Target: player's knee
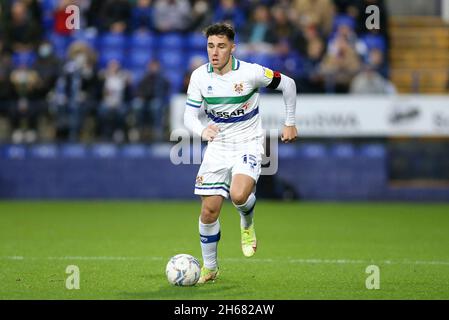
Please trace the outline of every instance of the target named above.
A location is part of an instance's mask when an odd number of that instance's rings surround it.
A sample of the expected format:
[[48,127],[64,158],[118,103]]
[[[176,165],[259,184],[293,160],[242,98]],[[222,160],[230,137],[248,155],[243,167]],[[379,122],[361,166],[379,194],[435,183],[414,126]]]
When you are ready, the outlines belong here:
[[248,199],[248,195],[246,193],[239,191],[233,191],[232,193],[231,191],[231,196],[232,202],[236,205],[242,205],[246,203]]
[[202,207],[201,216],[201,222],[206,224],[210,224],[215,222],[218,218],[219,214],[219,210],[216,209],[212,207],[204,206]]

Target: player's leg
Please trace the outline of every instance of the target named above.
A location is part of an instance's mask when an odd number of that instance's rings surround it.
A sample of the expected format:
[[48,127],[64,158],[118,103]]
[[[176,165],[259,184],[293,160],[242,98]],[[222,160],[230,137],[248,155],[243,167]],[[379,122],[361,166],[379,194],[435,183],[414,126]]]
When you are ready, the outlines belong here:
[[223,197],[219,195],[213,195],[211,196],[202,196],[202,204],[201,215],[199,221],[199,229],[203,261],[203,267],[201,271],[201,275],[198,283],[203,283],[214,280],[218,274],[217,251],[220,238],[220,229],[219,216],[223,202]]
[[255,254],[257,247],[257,242],[254,224],[254,209],[256,204],[255,187],[261,171],[261,154],[258,152],[243,154],[238,157],[232,170],[232,180],[230,190],[230,195],[233,203],[241,217],[241,245],[244,256],[249,257],[253,256]]
[[237,209],[241,216],[241,227],[247,228],[251,226],[253,222],[253,217],[254,209],[256,202],[256,198],[254,193],[255,185],[255,181],[252,177],[242,174],[237,174],[233,176],[231,186],[230,193],[231,199],[234,205]]

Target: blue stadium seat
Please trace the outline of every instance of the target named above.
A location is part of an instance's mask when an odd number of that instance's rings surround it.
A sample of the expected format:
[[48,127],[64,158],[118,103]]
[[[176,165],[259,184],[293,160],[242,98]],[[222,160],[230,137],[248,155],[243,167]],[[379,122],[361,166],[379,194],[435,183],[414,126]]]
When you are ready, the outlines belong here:
[[171,50],[167,50],[169,51],[160,52],[159,55],[159,59],[163,68],[170,69],[176,69],[183,70],[187,67],[187,63],[186,58],[183,52],[181,51]]
[[126,59],[126,65],[132,69],[133,69],[141,68],[146,69],[147,63],[154,59],[153,53],[151,50],[145,49],[134,49],[129,52],[129,53]]
[[181,34],[175,33],[168,33],[166,34],[162,34],[159,38],[158,44],[161,50],[176,49],[181,50],[185,45],[185,39]]
[[194,50],[202,50],[202,51],[206,50],[206,46],[207,42],[205,36],[201,33],[196,32],[191,34],[190,35],[188,38],[188,45],[189,49]]
[[93,49],[97,49],[98,47],[98,38],[96,33],[95,32],[91,32],[80,30],[75,33],[74,33],[73,37],[75,41],[81,41],[86,43]]
[[118,148],[116,145],[112,144],[108,144],[104,143],[106,144],[96,144],[92,146],[91,152],[93,157],[98,158],[113,158],[117,156],[118,152]]
[[134,85],[135,85],[139,83],[142,79],[144,76],[146,72],[146,68],[133,68],[131,69],[132,81]]
[[152,33],[144,31],[135,31],[130,37],[130,48],[133,49],[146,50],[150,50],[154,48],[156,42],[156,38]]
[[44,159],[56,158],[58,155],[58,148],[54,145],[36,145],[31,147],[30,152],[30,156],[36,158],[46,158]]
[[1,151],[0,154],[2,158],[11,159],[24,159],[27,155],[27,150],[25,146],[23,145],[5,145],[1,147],[0,148]]
[[362,146],[359,151],[360,155],[365,157],[374,158],[381,158],[385,157],[386,153],[386,150],[384,145],[380,144],[368,144]]
[[356,22],[354,18],[350,16],[342,14],[341,15],[337,15],[334,19],[333,26],[333,32],[335,32],[338,28],[338,27],[342,25],[346,25],[350,27],[353,30],[355,30],[356,24]]
[[65,58],[66,54],[66,52],[72,40],[72,38],[68,36],[63,36],[53,32],[48,36],[48,40],[53,44],[55,54],[60,58]]
[[103,34],[100,38],[100,49],[103,50],[110,50],[125,49],[127,40],[126,36],[124,34],[116,33],[105,33],[107,34]]
[[165,75],[167,79],[170,83],[171,87],[171,92],[174,93],[180,92],[181,88],[182,90],[184,76],[184,72],[180,72],[176,70],[172,70],[174,71],[169,72],[171,71],[166,72]]
[[[288,75],[293,76],[291,77],[296,77],[301,74],[302,71],[303,73],[303,58],[297,53],[291,52],[293,53],[291,53],[285,57],[281,57],[282,65],[279,71],[284,72]],[[276,63],[276,59],[273,59],[273,60],[269,66],[269,67],[273,68],[274,67],[270,65],[278,64]]]
[[41,0],[40,3],[41,7],[43,11],[54,11],[56,8],[58,4],[59,0]]
[[330,155],[337,158],[351,158],[355,156],[355,150],[353,145],[351,144],[346,143],[344,144],[337,144],[333,145],[330,149]]
[[15,66],[24,66],[31,67],[35,61],[37,56],[35,52],[33,51],[28,51],[26,52],[15,52],[12,59],[14,67]]
[[208,63],[208,56],[206,51],[204,50],[200,51],[194,50],[195,51],[190,51],[188,54],[188,61],[187,65],[188,63],[189,67],[193,59],[197,58],[201,58],[202,59],[204,63]]
[[361,39],[366,45],[369,51],[375,48],[380,50],[386,53],[387,47],[386,41],[384,37],[382,35],[378,34],[372,34],[368,33],[370,34],[364,34],[361,38]]
[[102,68],[106,67],[109,62],[113,60],[117,60],[123,67],[125,60],[125,52],[122,50],[101,50],[100,53],[100,67]]
[[322,144],[317,144],[309,143],[307,144],[303,144],[299,146],[298,151],[298,155],[302,157],[311,158],[322,158],[327,156],[328,152],[326,146]]
[[143,158],[147,156],[147,151],[145,146],[141,144],[137,144],[133,145],[127,145],[122,148],[121,147],[120,153],[123,157],[130,158]]
[[65,158],[85,158],[87,154],[87,149],[85,145],[79,144],[66,144],[61,146],[60,151],[60,155]]
[[274,56],[270,54],[260,53],[253,53],[248,56],[248,62],[256,63],[260,65],[272,68],[272,63]]

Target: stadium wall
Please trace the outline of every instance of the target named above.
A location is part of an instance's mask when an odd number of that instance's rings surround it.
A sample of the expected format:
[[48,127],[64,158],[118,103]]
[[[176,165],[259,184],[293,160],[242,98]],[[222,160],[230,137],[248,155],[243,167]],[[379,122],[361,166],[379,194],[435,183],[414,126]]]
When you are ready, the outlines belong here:
[[[0,147],[0,198],[5,199],[156,199],[194,199],[193,190],[198,165],[173,165],[170,158],[171,143],[158,145],[131,145],[119,147],[115,145],[37,145],[33,146],[7,145]],[[279,147],[279,165],[277,175],[262,177],[258,185],[258,195],[262,198],[313,200],[404,200],[427,201],[449,201],[449,188],[432,188],[390,187],[388,181],[386,148],[381,144],[354,145],[349,143],[339,144],[302,143],[295,145],[283,145]]]

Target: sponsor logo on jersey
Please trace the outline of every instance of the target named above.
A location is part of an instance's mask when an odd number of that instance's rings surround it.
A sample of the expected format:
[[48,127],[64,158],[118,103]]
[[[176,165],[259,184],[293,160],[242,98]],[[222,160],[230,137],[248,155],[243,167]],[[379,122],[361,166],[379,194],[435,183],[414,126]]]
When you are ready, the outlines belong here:
[[232,112],[223,111],[219,111],[219,112],[213,110],[207,111],[211,114],[216,117],[227,119],[229,118],[242,116],[245,114],[245,110],[241,108]]
[[238,93],[238,94],[242,94],[244,87],[243,83],[237,83],[239,84],[234,84],[234,91]]
[[271,69],[267,68],[264,68],[264,73],[265,77],[270,78],[268,79],[273,79],[274,75],[274,73]]
[[208,86],[207,90],[208,94],[212,94],[213,91],[213,87],[212,86]]

